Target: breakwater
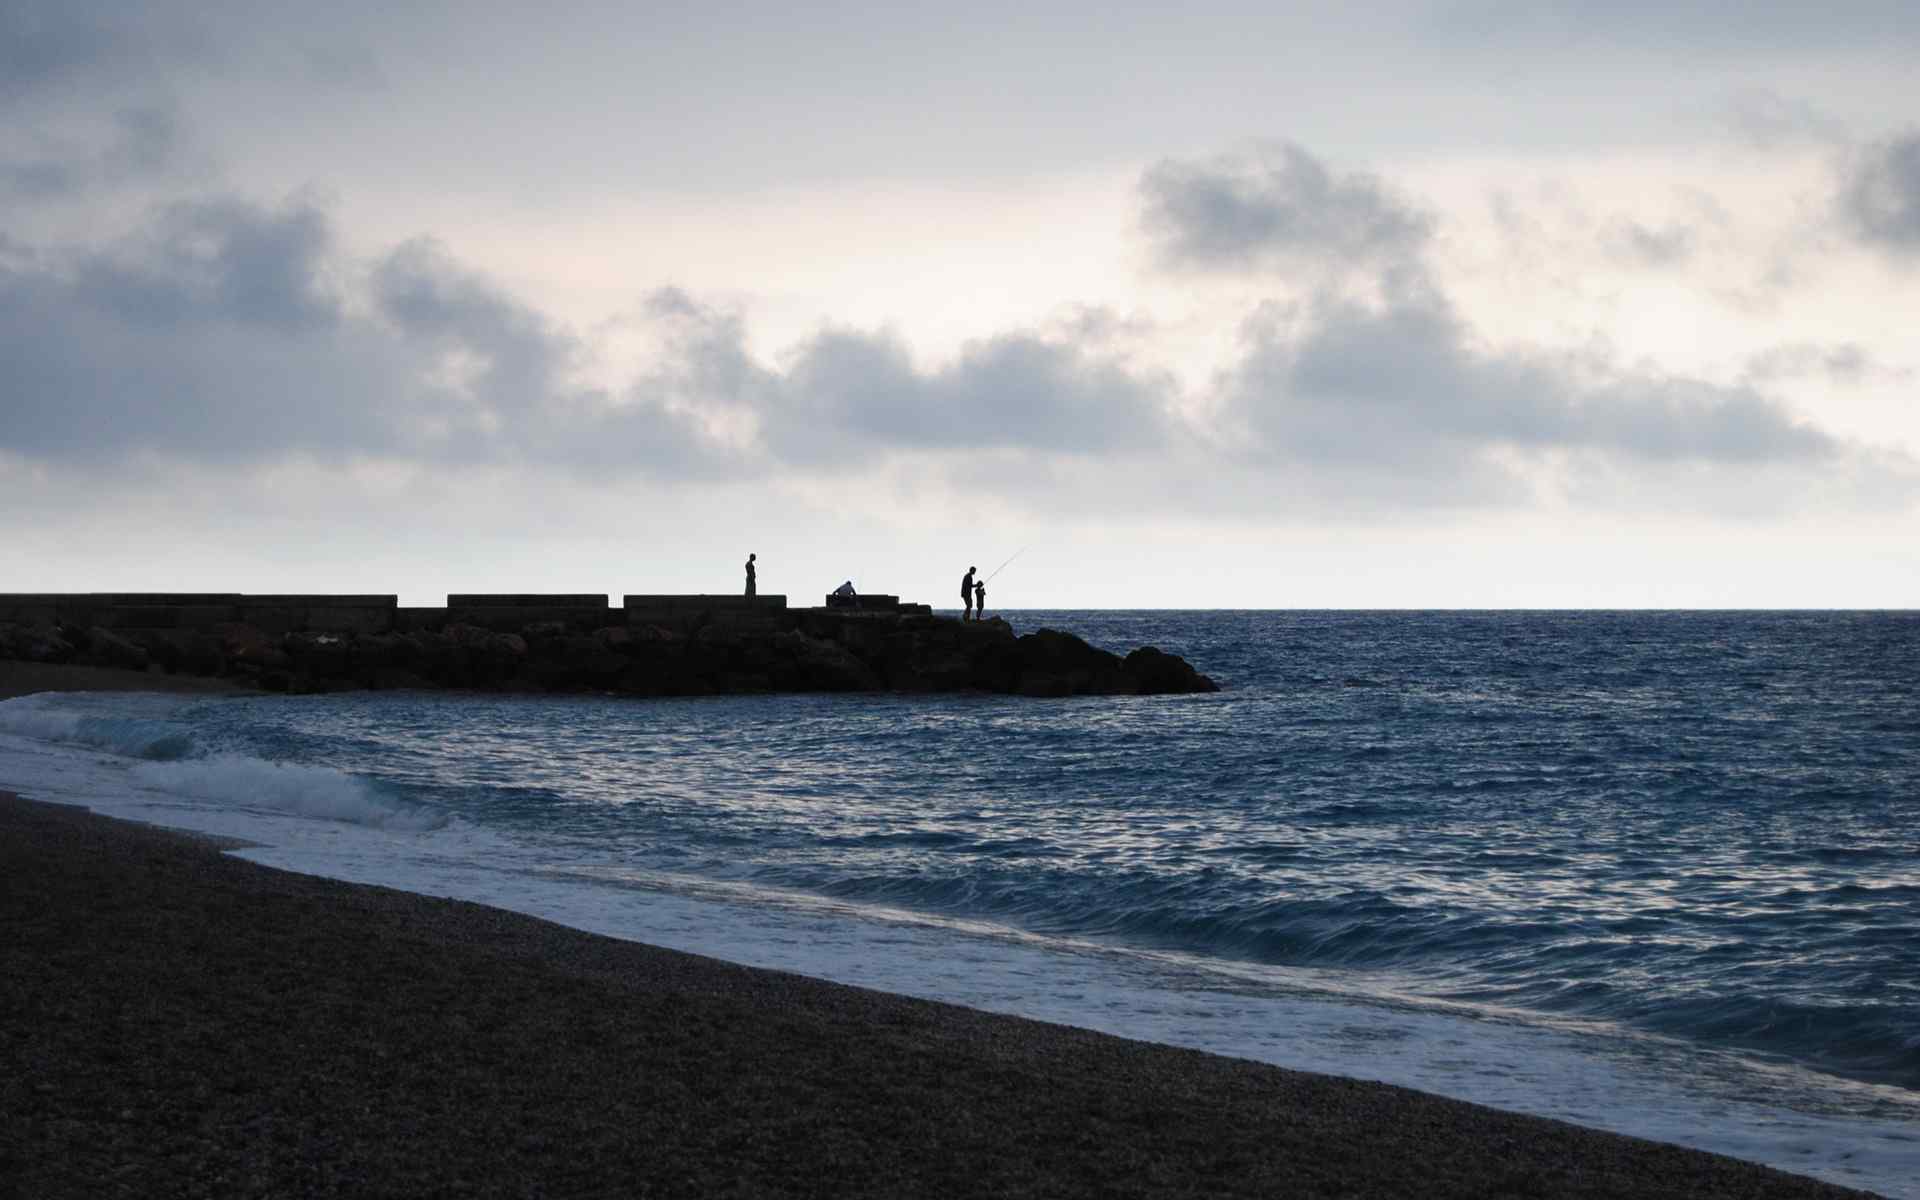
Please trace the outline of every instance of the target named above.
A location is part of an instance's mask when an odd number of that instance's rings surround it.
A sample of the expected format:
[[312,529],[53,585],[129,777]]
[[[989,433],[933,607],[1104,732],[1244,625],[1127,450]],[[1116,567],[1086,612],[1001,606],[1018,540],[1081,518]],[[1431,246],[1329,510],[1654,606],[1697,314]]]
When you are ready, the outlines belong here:
[[604,594],[450,594],[444,607],[401,607],[393,595],[193,593],[0,593],[0,658],[98,665],[232,679],[269,690],[293,692],[442,687],[551,692],[587,691],[649,696],[822,691],[983,691],[1034,696],[1188,693],[1218,690],[1181,658],[1145,646],[1121,658],[1056,629],[1017,634],[1005,620],[962,621],[888,594],[814,607],[789,607],[785,596],[627,594],[616,609]]

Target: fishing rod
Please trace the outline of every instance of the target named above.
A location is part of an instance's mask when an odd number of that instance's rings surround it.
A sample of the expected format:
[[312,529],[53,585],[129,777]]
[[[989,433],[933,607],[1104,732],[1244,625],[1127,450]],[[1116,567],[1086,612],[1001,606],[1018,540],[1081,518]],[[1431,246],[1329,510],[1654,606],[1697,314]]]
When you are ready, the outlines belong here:
[[995,569],[993,573],[986,576],[982,583],[989,582],[1029,548],[1031,546],[1023,546]]

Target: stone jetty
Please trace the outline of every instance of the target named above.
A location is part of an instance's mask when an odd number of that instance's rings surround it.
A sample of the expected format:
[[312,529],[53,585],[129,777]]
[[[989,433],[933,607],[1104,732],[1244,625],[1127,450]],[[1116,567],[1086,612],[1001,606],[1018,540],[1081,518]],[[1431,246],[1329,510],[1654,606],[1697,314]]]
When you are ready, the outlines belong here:
[[977,691],[1041,697],[1212,692],[1218,687],[1184,660],[1149,646],[1118,657],[1065,632],[1043,629],[1018,636],[1005,620],[963,621],[889,595],[831,598],[822,607],[790,607],[782,595],[626,595],[617,609],[599,594],[450,594],[444,607],[403,607],[393,595],[260,595],[233,593],[0,593],[0,659],[82,664],[228,679],[273,691],[300,693],[383,688],[450,688],[529,692],[584,692],[650,696],[842,691],[944,692]]

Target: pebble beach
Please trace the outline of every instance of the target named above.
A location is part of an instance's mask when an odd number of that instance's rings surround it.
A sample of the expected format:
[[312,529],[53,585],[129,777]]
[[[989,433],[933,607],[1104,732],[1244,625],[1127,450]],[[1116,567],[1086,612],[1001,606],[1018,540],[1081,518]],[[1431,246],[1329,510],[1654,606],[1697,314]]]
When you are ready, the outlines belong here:
[[1375,1084],[1301,1072],[750,968],[591,934],[484,906],[278,871],[224,855],[220,843],[6,795],[0,811],[0,1108],[0,1194],[11,1196],[682,1196],[1121,1195],[1837,1197],[1862,1194],[1738,1160]]

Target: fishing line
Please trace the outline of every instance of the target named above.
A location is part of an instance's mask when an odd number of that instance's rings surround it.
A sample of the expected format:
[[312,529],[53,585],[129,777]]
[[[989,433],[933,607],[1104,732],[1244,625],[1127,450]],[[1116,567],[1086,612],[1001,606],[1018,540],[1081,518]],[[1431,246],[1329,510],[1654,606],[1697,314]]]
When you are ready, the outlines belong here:
[[995,569],[993,573],[985,577],[984,582],[989,582],[1028,549],[1032,548],[1029,546],[1023,546]]

